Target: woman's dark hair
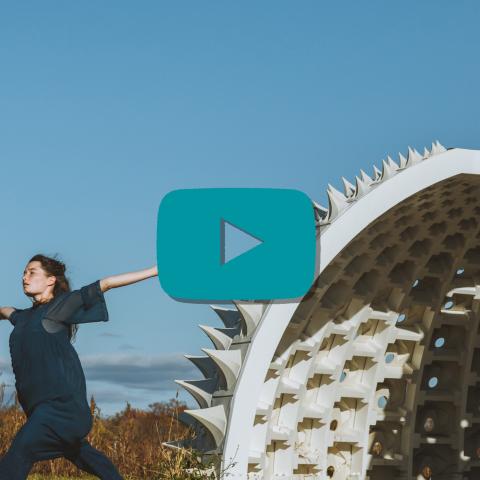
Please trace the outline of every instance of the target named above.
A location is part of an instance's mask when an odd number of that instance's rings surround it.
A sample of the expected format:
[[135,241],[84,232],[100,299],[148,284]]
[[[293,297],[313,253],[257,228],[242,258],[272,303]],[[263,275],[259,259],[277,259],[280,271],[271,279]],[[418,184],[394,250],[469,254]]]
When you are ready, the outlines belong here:
[[[47,275],[56,277],[56,281],[54,287],[54,297],[64,292],[71,292],[69,281],[65,275],[66,265],[57,258],[57,254],[53,257],[49,257],[42,254],[36,254],[30,259],[28,263],[35,261],[39,261],[43,269]],[[72,324],[68,326],[68,335],[71,342],[75,340],[76,333],[78,329],[78,324]]]

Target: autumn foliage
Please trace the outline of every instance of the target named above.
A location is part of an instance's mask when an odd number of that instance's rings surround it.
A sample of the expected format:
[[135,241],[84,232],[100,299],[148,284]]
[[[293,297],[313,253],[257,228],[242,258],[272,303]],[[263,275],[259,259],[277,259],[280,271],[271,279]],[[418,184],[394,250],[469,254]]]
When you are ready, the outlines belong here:
[[[94,420],[92,428],[87,438],[91,445],[106,454],[113,462],[126,480],[149,479],[173,479],[214,478],[214,474],[198,473],[201,469],[205,473],[206,465],[201,463],[197,452],[190,449],[174,449],[162,445],[162,442],[191,438],[194,433],[177,420],[177,415],[187,407],[176,398],[169,401],[150,404],[148,411],[132,408],[128,401],[124,410],[108,418],[103,418],[92,396],[91,401],[91,409]],[[8,449],[15,434],[27,419],[18,403],[10,406],[0,405],[0,459]],[[66,459],[60,458],[54,460],[37,462],[31,472],[31,478],[95,478],[81,471]]]

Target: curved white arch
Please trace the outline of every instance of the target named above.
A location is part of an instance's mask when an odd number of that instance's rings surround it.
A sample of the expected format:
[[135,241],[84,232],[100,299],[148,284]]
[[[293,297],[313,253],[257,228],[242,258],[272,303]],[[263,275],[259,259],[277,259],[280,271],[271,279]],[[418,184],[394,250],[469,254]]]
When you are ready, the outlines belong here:
[[[317,271],[318,276],[346,245],[373,221],[393,207],[416,193],[437,183],[459,174],[480,174],[480,152],[466,149],[453,149],[429,158],[411,167],[401,170],[387,181],[380,183],[359,201],[353,203],[331,224],[321,228],[318,241],[320,249],[319,263]],[[223,452],[223,465],[228,468],[228,474],[235,476],[246,476],[252,429],[250,427],[254,421],[258,399],[252,392],[260,392],[271,361],[278,345],[301,300],[290,303],[270,303],[253,336],[236,385],[231,405]]]

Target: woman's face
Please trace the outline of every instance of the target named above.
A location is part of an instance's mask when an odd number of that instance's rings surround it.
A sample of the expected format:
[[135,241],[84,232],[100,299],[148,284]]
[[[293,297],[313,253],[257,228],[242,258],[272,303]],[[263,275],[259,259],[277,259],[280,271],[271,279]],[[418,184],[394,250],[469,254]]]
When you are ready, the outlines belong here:
[[53,286],[55,282],[55,276],[48,276],[46,272],[43,269],[39,261],[33,261],[28,263],[24,271],[22,280],[24,292],[27,296],[32,296],[43,293],[49,286]]

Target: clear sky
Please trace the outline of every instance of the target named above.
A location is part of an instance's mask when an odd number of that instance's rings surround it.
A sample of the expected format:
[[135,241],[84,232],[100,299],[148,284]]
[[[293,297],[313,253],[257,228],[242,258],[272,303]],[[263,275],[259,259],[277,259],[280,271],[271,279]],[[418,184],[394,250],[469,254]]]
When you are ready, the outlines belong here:
[[[447,147],[480,148],[479,45],[480,4],[477,0],[383,1],[242,1],[46,1],[5,2],[0,3],[0,81],[1,249],[0,304],[26,308],[31,304],[21,289],[21,275],[28,259],[36,253],[57,254],[66,262],[73,289],[108,275],[150,267],[156,263],[156,215],[161,198],[172,189],[203,187],[271,187],[299,189],[325,205],[327,182],[341,189],[341,175],[352,181],[361,168],[368,173],[389,153],[394,159],[410,145],[420,150],[437,138]],[[212,346],[197,324],[222,325],[208,305],[178,303],[164,293],[156,278],[105,293],[110,316],[109,323],[81,325],[74,344],[85,368],[88,392],[95,395],[104,415],[120,410],[127,400],[139,407],[174,397],[178,387],[172,379],[190,379],[202,376],[182,354],[202,354],[200,348]],[[12,384],[8,340],[11,324],[0,322],[0,380]],[[194,400],[180,388],[180,398],[196,408]]]

